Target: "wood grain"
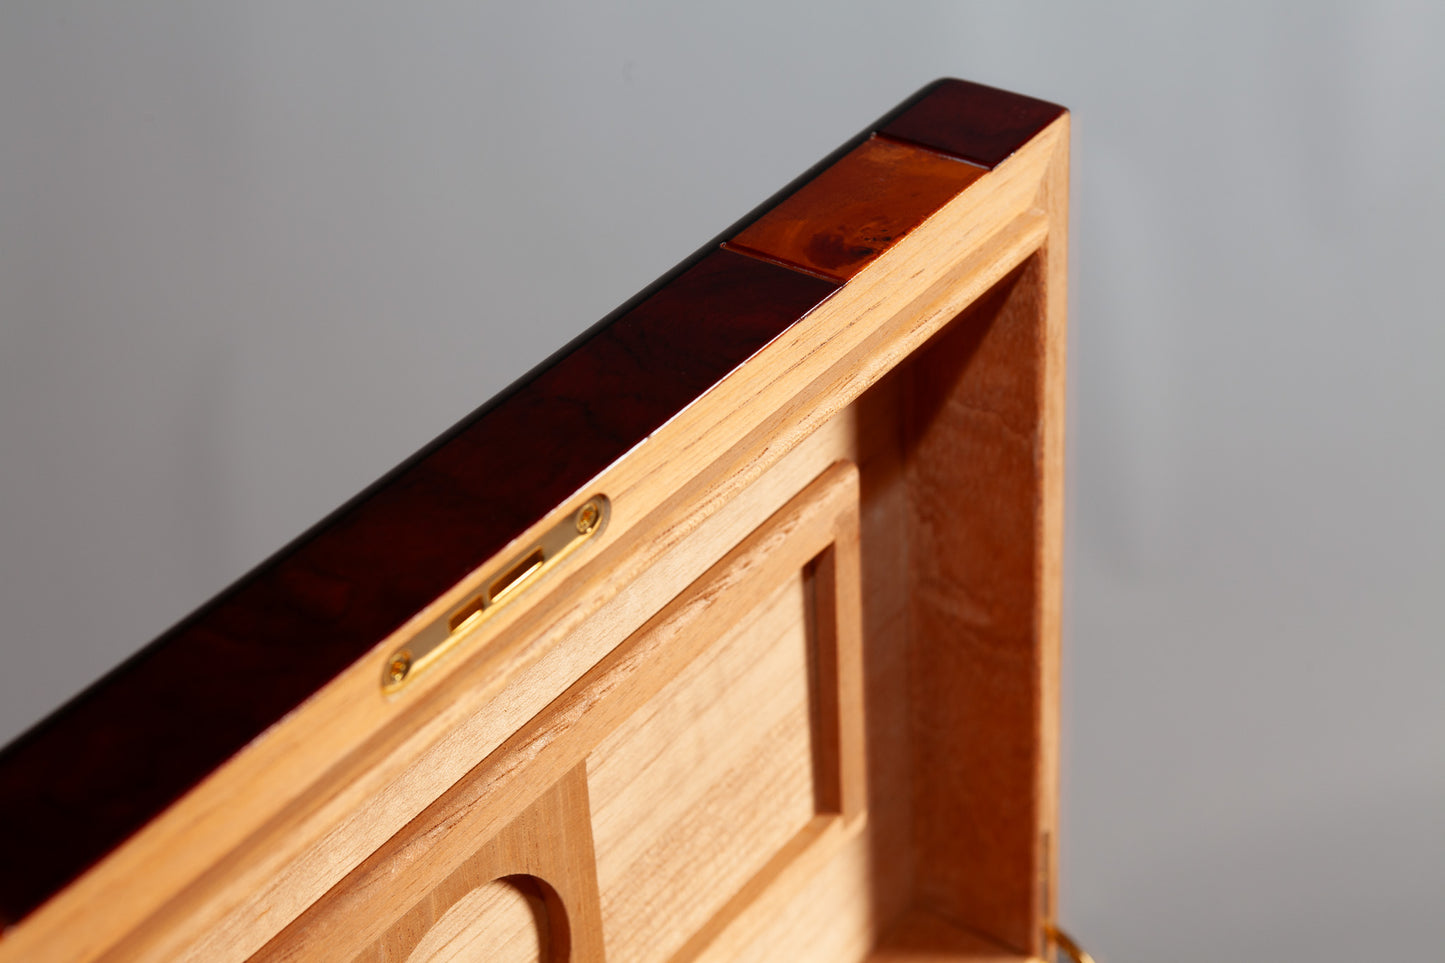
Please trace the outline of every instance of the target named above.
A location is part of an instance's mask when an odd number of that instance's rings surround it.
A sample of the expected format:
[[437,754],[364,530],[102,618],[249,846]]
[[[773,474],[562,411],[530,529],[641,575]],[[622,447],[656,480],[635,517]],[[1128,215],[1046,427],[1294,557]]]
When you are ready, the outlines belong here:
[[[512,662],[474,661],[428,680],[410,696],[413,709],[441,708],[426,724],[386,749],[402,765],[391,771],[369,752],[313,787],[305,809],[291,807],[284,822],[246,842],[242,874],[232,861],[213,886],[237,902],[220,923],[202,929],[195,915],[180,916],[186,926],[153,930],[174,947],[187,932],[203,934],[185,953],[193,959],[213,960],[248,954],[323,893],[551,699],[766,518],[833,461],[853,458],[863,440],[855,437],[852,419],[844,414],[821,427],[750,486],[725,502],[704,526],[683,524],[698,518],[691,509],[677,518],[662,517],[658,530],[631,547],[621,561],[605,552],[592,563],[608,569],[610,576],[568,598],[567,620],[544,631],[537,628],[538,617],[554,618],[542,598],[530,614],[525,599],[495,628],[539,637]],[[238,786],[251,790],[285,777],[267,766],[255,779],[228,783],[221,827],[235,826]],[[195,913],[186,906],[216,905],[203,884],[185,888],[175,912]],[[349,732],[332,723],[318,734],[334,741],[287,746],[283,760],[305,749],[324,749]],[[359,699],[374,690],[374,674],[351,680],[367,687],[342,690]],[[143,849],[151,867],[176,849]],[[212,834],[192,835],[192,848],[214,843]],[[332,780],[347,787],[334,797],[322,794]],[[145,951],[160,958],[179,958],[179,950]],[[518,610],[533,617],[506,623]],[[356,773],[347,783],[345,769]]]
[[980,167],[910,145],[874,136],[725,244],[726,249],[749,253],[840,281],[848,280],[984,173]]
[[[875,872],[861,903],[879,924],[892,920],[914,896],[913,879],[932,880],[926,898],[945,906],[963,899],[910,845],[919,774],[907,699],[913,610],[906,605],[914,482],[901,441],[889,441],[883,391],[907,397],[897,378],[882,382],[970,303],[1029,257],[1049,321],[1043,349],[1049,372],[1062,366],[1062,287],[1067,118],[1059,117],[854,273],[843,287],[748,256],[712,248],[696,256],[542,369],[326,522],[0,759],[0,811],[34,831],[0,859],[0,915],[11,922],[56,893],[0,938],[0,959],[239,959],[255,951],[386,844],[662,604],[727,548],[727,532],[748,531],[816,469],[826,452],[850,448],[863,466],[864,684],[877,709],[865,735],[837,736],[865,742],[870,769],[861,833],[837,844]],[[378,662],[413,629],[463,601],[502,557],[576,508],[567,498],[594,490],[613,498],[614,520],[585,556],[497,616],[477,649],[455,655],[399,701],[379,697]],[[591,372],[608,405],[619,397],[625,415],[601,431],[612,444],[634,428],[643,439],[614,459],[603,444],[529,486],[522,475],[486,482],[492,444],[483,427],[504,410],[538,381],[634,313],[632,334],[598,342]],[[1038,732],[1058,724],[1048,697],[1057,684],[1046,646],[1058,608],[1047,591],[1038,595]],[[1052,826],[1053,741],[1038,745],[1037,827]],[[1049,847],[1035,846],[1029,857],[1040,895],[1024,916],[1035,920],[1053,907]],[[495,490],[515,534],[490,551],[482,490]],[[1038,536],[1045,548],[1058,532],[1056,484],[1042,484]],[[648,380],[656,373],[677,389],[674,411],[647,407]],[[1062,449],[1058,418],[1044,421],[1048,459]],[[774,208],[847,154],[846,149],[770,203]],[[1056,577],[1058,557],[1040,549],[1041,585]],[[124,838],[116,850],[62,891],[59,884]],[[882,128],[935,95],[934,87],[876,126]],[[532,491],[550,490],[530,519],[520,507]],[[561,402],[581,410],[586,398],[559,384]],[[663,341],[681,337],[700,352],[676,354]],[[762,885],[756,908],[787,894]],[[736,916],[737,926],[765,924],[751,909]],[[204,725],[181,727],[195,702]],[[163,722],[177,742],[150,739]],[[522,432],[532,451],[541,439],[555,436]],[[644,408],[664,419],[649,430]],[[740,285],[758,292],[729,302]],[[503,807],[515,817],[525,797]]]
[[[1052,839],[1057,837],[1057,727],[1060,565],[1062,523],[1064,310],[1059,259],[1066,243],[1061,212],[1054,213],[1048,245],[934,338],[913,366],[908,449],[913,689],[914,851],[917,892],[927,907],[1022,953],[1043,953],[1043,926],[1055,911]],[[1066,170],[1054,169],[1046,186],[1055,193],[1064,190]]]
[[1002,162],[1045,128],[1067,112],[1061,106],[988,86],[955,79],[945,79],[932,84],[921,97],[879,128],[881,133],[950,154],[990,169]]
[[964,930],[935,914],[921,909],[913,909],[899,919],[882,939],[878,948],[868,956],[867,963],[1030,963],[1040,963],[1039,958],[1021,955],[1000,946],[996,943]]
[[510,879],[498,879],[483,884],[458,900],[425,933],[406,958],[407,963],[467,963],[472,960],[486,959],[495,963],[548,963],[553,959],[552,920],[544,898],[522,885]]
[[[221,959],[266,937],[266,920],[284,922],[427,804],[426,784],[443,786],[468,767],[468,726],[440,741],[476,708],[497,696],[513,674],[504,664],[463,661],[417,690],[402,730],[393,710],[367,701],[376,679],[373,664],[350,670],[297,712],[289,725],[294,732],[324,734],[280,742],[259,741],[48,910],[0,944],[0,955],[33,960],[43,951],[59,959],[86,958],[123,937],[128,945],[119,958]],[[922,341],[934,328],[1040,243],[1046,222],[1027,209],[1037,184],[1022,152],[980,198],[966,191],[949,218],[876,261],[879,279],[768,352],[790,360],[784,380],[768,365],[753,366],[706,406],[694,406],[661,431],[656,442],[614,469],[603,482],[609,492],[626,492],[632,516],[650,521],[632,533],[624,513],[607,532],[614,546],[572,575],[567,595],[547,595],[548,604],[521,604],[495,627],[530,640],[515,664],[521,672],[598,614],[654,557],[701,524]],[[970,234],[959,223],[1000,223],[998,230]],[[366,741],[384,726],[393,732],[380,746]],[[462,599],[443,597],[435,605],[445,608]],[[651,451],[668,451],[666,460],[652,461]],[[247,836],[266,820],[265,836]],[[208,870],[230,852],[222,869]],[[132,885],[142,872],[148,886]],[[265,918],[250,908],[267,907]]]
[[[832,288],[756,266],[714,265],[667,279],[665,297],[627,325],[625,310],[560,360],[483,408],[0,754],[0,813],[32,830],[6,859],[11,871],[0,875],[0,928],[18,920],[285,714],[427,603],[513,539],[539,516],[578,492],[591,477],[712,384],[766,340],[828,294]],[[957,154],[969,138],[1018,146],[1055,118],[1023,97],[950,80],[922,91],[898,117],[878,123],[889,134]],[[899,236],[902,223],[870,227],[835,225],[843,254],[821,258],[849,276],[876,253],[873,238]],[[593,425],[586,412],[608,410],[640,383],[649,387],[637,404],[617,406],[620,423]],[[730,322],[755,318],[763,327],[751,335]],[[660,360],[633,353],[648,346],[668,353]],[[914,203],[911,218],[932,211]],[[815,186],[806,196],[827,202]],[[556,439],[539,452],[537,439]],[[708,336],[737,337],[723,345]],[[655,380],[681,374],[670,386]],[[872,250],[860,260],[848,251]]]
[[816,815],[811,738],[809,652],[815,642],[808,634],[801,568],[784,586],[708,649],[594,750],[588,760],[598,850],[597,873],[607,927],[607,956],[615,963],[664,963]]
[[[404,914],[398,915],[380,939],[355,956],[358,963],[404,959],[422,963],[448,954],[466,960],[483,958],[500,962],[510,956],[548,961],[565,959],[581,963],[600,963],[605,959],[591,835],[586,777],[580,768],[570,772],[431,890]],[[408,860],[395,860],[387,867],[393,881],[400,872],[431,877],[436,846],[467,846],[466,832],[454,826],[444,839],[427,839],[427,845],[407,847]],[[333,959],[337,946],[315,946],[318,959]]]
[[747,909],[736,914],[720,932],[709,932],[695,955],[681,954],[681,959],[710,963],[729,961],[760,960],[793,963],[851,963],[862,959],[873,945],[881,922],[876,912],[877,897],[869,861],[868,824],[862,820],[846,826],[840,819],[813,826],[808,837],[800,839],[765,889],[751,894]]
[[[477,835],[467,812],[454,813],[442,833],[433,828],[399,837],[385,859],[385,878],[360,879],[350,900],[323,904],[270,943],[256,958],[260,960],[354,960],[358,963],[430,959],[448,954],[466,959],[568,959],[583,963],[600,963],[604,958],[585,775],[580,766],[540,793],[504,827],[491,835]],[[371,899],[363,901],[371,914],[364,921],[334,917],[357,903],[363,889]],[[414,901],[392,898],[402,893],[413,893]]]
[[[16,920],[387,636],[582,487],[833,291],[834,285],[726,251],[715,251],[591,338],[586,344],[485,410],[456,432],[144,651],[0,757],[0,814],[30,830],[8,850],[0,885],[0,919]],[[538,438],[557,440],[539,451]]]
[[[458,878],[478,886],[474,862],[490,873],[507,866],[553,881],[536,858],[522,859],[509,839],[551,838],[568,861],[572,891],[607,886],[607,902],[598,919],[624,922],[607,930],[615,936],[645,930],[648,939],[606,947],[609,959],[650,959],[653,947],[678,946],[727,900],[728,893],[707,894],[706,882],[739,886],[773,853],[739,857],[729,815],[774,821],[779,848],[812,816],[813,800],[805,652],[799,644],[791,674],[786,656],[754,667],[726,642],[771,643],[774,631],[752,639],[748,630],[762,626],[803,631],[802,599],[784,594],[757,613],[750,603],[790,577],[800,587],[803,566],[857,529],[839,521],[857,513],[857,479],[854,467],[843,463],[830,468],[623,644],[269,943],[260,960],[304,960],[324,954],[349,958],[425,929],[407,920],[393,922],[397,906],[431,907],[437,886],[451,893]],[[778,823],[753,792],[737,802],[711,795],[713,773],[697,758],[656,759],[674,739],[693,745],[686,714],[654,717],[671,702],[662,692],[705,701],[720,672],[755,676],[767,687],[790,684],[805,691],[778,707],[779,721],[766,720],[757,737],[788,728],[789,701],[796,737],[774,758],[797,778],[797,814]],[[688,775],[689,764],[703,766],[695,793],[653,799],[651,809],[624,808],[621,820],[608,818],[609,803],[629,792],[628,781],[657,774],[638,770],[655,761],[674,784]],[[589,808],[578,845],[568,841],[568,828],[577,826],[576,800],[588,798],[581,767],[597,751],[599,810]],[[569,792],[566,811],[551,816],[531,801],[538,787],[555,783]],[[670,843],[659,851],[650,831],[658,826],[636,822],[659,813]],[[744,732],[735,751],[745,754],[760,744]],[[739,763],[723,779],[757,778]],[[737,678],[743,698],[757,695],[756,687]],[[652,921],[636,918],[632,906],[658,913]],[[732,717],[721,711],[715,716],[724,736]],[[629,887],[639,888],[641,902],[628,904]],[[741,878],[715,870],[733,863]],[[699,874],[695,882],[677,878],[690,870]],[[671,873],[658,863],[671,858]]]
[[1036,746],[1040,737],[1037,634],[1037,420],[1036,371],[1019,361],[1019,352],[1038,360],[1038,346],[1027,308],[1000,315],[1010,296],[1030,300],[1036,288],[1019,272],[975,304],[937,338],[915,366],[910,417],[913,436],[908,448],[911,499],[910,556],[912,615],[914,818],[916,884],[928,905],[944,904],[977,930],[1006,933],[1010,943],[1026,951],[1037,915],[1035,854],[1039,799]]

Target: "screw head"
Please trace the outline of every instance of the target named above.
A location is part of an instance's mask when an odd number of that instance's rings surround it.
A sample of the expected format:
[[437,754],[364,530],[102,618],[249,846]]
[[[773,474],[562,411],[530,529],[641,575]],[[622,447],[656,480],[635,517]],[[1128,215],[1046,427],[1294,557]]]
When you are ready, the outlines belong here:
[[412,665],[412,654],[406,650],[401,650],[393,655],[387,669],[387,676],[391,683],[396,684],[404,680],[409,673]]
[[596,528],[600,518],[600,509],[596,502],[588,502],[579,511],[576,517],[576,528],[579,533],[585,535],[590,533]]

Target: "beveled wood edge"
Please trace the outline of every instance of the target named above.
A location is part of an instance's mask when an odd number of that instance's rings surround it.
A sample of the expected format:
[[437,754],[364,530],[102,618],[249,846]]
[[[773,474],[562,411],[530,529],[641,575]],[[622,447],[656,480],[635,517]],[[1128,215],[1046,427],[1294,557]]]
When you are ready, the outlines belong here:
[[[497,406],[503,403],[516,392],[517,389],[515,385],[508,393],[501,396],[499,400],[491,403],[479,413],[445,436],[432,446],[430,446],[415,459],[369,490],[352,503],[315,529],[301,540],[284,550],[277,558],[284,558],[287,552],[293,551],[306,540],[321,537],[329,526],[337,524],[344,519],[346,512],[365,500],[383,495],[388,485],[393,484],[401,477],[405,469],[413,465],[422,458],[453,440],[457,435],[479,419],[483,418],[491,411],[495,410]],[[514,545],[519,541],[530,537],[533,531],[550,523],[565,513],[571,506],[564,503],[531,528],[526,529],[506,543],[502,549],[494,552],[482,561],[480,565],[474,568],[472,575],[465,578],[458,582],[452,591],[444,594],[430,605],[423,608],[422,612],[411,621],[403,624],[398,631],[404,633],[410,625],[414,625],[417,620],[427,617],[430,612],[439,607],[444,608],[449,604],[455,604],[455,596],[472,590],[469,586],[469,581],[476,577],[477,573],[485,570],[493,558],[504,555],[510,549],[506,546]],[[582,341],[589,340],[602,332],[604,328],[635,307],[649,295],[655,293],[667,284],[672,282],[686,270],[694,266],[709,253],[709,248],[683,264],[679,269],[663,279],[662,283],[658,286],[631,302],[605,320],[603,324],[592,330]],[[26,736],[21,742],[26,744],[43,746],[57,727],[63,727],[66,722],[66,716],[63,712],[44,725]],[[139,655],[120,670],[108,677],[99,687],[123,685],[126,671],[145,658],[147,654],[153,652],[156,646],[152,647]],[[165,637],[156,644],[160,645],[169,642],[173,644],[180,633],[188,629],[194,629],[199,622],[203,622],[205,613],[212,608],[209,606],[200,613]],[[359,664],[375,657],[375,653],[378,649],[386,648],[390,641],[384,641],[373,646],[364,654],[360,660],[354,660],[352,664]],[[3,777],[6,767],[13,767],[14,758],[13,745],[0,760],[0,777]],[[895,116],[910,105],[916,103],[925,98],[940,85],[935,85],[923,91],[915,98],[906,104],[904,108],[899,111],[895,111],[891,116]],[[267,741],[263,739],[252,743],[252,748],[258,751],[263,756],[269,755],[276,750],[272,745],[268,751],[265,745]],[[273,566],[277,564],[277,559],[273,559],[256,572],[247,577],[247,581],[260,577],[268,570],[268,566]],[[7,950],[12,946],[19,946],[8,939],[0,943],[0,956],[8,956]],[[860,142],[868,136],[868,131],[840,150],[839,154],[844,153],[850,146]],[[328,702],[332,700],[321,700],[322,691],[318,689],[314,696],[310,698],[308,705],[312,702]],[[153,834],[148,832],[145,835],[153,840],[155,836],[163,837],[167,834],[159,827],[155,827],[157,832]],[[792,326],[787,329],[787,334],[794,334],[796,329],[800,327],[799,322],[794,322]],[[333,677],[333,682],[340,683],[348,673],[344,671],[339,675]],[[665,434],[674,434],[663,428],[656,433],[659,439]],[[736,490],[736,485],[724,485],[718,490]],[[876,275],[881,272],[881,267],[877,270],[870,268],[867,274]],[[221,775],[220,769],[212,770],[212,779]],[[12,920],[16,915],[13,911],[12,907],[6,907]],[[575,351],[580,345],[575,342],[567,351]],[[168,820],[174,824],[178,820],[182,820],[182,814],[176,813],[177,820]],[[796,338],[784,339],[781,335],[776,341],[787,340],[797,342]],[[599,478],[599,484],[606,478],[607,474],[605,471]],[[805,182],[808,176],[816,172],[811,170],[800,182]],[[528,379],[524,379],[524,383],[536,377],[536,372]],[[855,386],[857,390],[861,390],[862,380]],[[548,364],[554,364],[560,359],[555,358]],[[84,764],[73,760],[73,764],[82,765]],[[321,690],[331,687],[323,684]],[[794,188],[796,183],[784,191]],[[1020,216],[1025,216],[1027,212],[1021,212]],[[1041,225],[1042,229],[1047,229],[1047,225]],[[797,348],[795,343],[789,350]],[[888,256],[881,261],[888,262]],[[387,638],[395,638],[395,633]],[[312,715],[312,713],[302,713],[302,715]],[[82,889],[90,890],[90,887],[82,887]],[[952,206],[958,202],[954,201],[949,205]],[[883,126],[882,122],[874,127]],[[245,755],[251,755],[249,749]],[[945,84],[958,82],[943,82]],[[770,352],[776,354],[770,347]],[[228,765],[220,768],[230,768]],[[6,811],[2,806],[0,811]],[[288,718],[288,725],[292,722]],[[112,883],[119,882],[113,879]],[[855,391],[852,396],[857,396]],[[966,193],[972,193],[972,189]]]

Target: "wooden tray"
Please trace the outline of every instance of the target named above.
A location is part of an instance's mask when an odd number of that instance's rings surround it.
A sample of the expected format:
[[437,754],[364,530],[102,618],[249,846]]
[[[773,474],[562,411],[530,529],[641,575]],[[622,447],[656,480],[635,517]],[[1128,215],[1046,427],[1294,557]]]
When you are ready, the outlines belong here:
[[1053,104],[949,79],[915,95],[544,364],[0,754],[0,810],[13,835],[0,853],[0,960],[466,959],[507,960],[1019,960],[1052,952],[1055,880],[1068,115]]

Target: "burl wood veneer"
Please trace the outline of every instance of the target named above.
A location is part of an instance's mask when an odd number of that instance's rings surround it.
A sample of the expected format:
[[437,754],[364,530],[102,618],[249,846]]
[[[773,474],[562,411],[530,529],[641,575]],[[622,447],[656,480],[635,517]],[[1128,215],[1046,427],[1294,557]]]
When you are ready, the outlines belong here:
[[1068,115],[1058,106],[951,79],[925,88],[549,360],[0,754],[0,813],[18,832],[0,852],[0,960],[468,959],[545,961],[826,960],[1021,960],[1047,953],[1054,908]]

